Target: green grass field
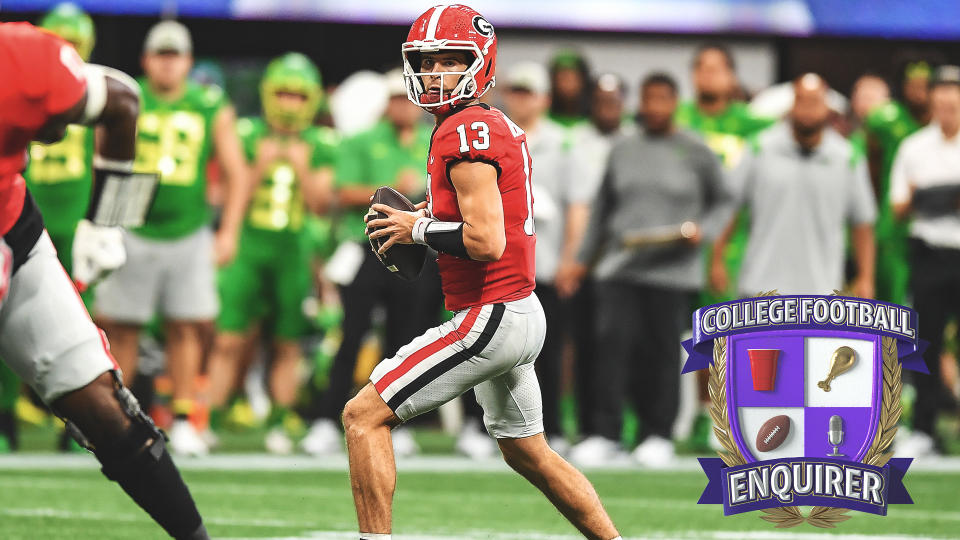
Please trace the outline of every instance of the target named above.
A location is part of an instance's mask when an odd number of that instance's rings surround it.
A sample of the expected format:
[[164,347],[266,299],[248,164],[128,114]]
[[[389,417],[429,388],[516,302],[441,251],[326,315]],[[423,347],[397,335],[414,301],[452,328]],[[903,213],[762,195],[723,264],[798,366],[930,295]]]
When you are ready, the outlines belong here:
[[[888,518],[858,514],[829,533],[806,525],[780,532],[754,514],[723,517],[720,507],[695,505],[705,481],[688,460],[680,470],[659,472],[634,469],[591,471],[589,475],[625,538],[783,539],[802,540],[833,534],[845,540],[945,538],[960,538],[960,468],[953,462],[950,471],[910,471],[906,483],[917,505],[892,507]],[[215,538],[272,538],[357,539],[355,519],[344,459],[320,461],[305,457],[275,459],[248,454],[201,460],[179,460],[210,531]],[[496,462],[482,463],[483,471],[466,471],[472,464],[464,460],[428,456],[401,463],[394,513],[395,539],[577,539],[576,533],[532,486]],[[91,456],[16,456],[0,458],[0,537],[4,539],[163,539],[163,533],[115,486],[101,477]]]

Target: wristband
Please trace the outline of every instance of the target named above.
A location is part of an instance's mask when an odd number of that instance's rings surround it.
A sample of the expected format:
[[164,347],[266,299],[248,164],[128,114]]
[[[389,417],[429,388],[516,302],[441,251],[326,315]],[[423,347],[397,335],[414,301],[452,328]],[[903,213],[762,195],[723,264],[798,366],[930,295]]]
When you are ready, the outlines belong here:
[[412,229],[412,238],[415,244],[427,245],[427,242],[425,238],[426,227],[435,220],[429,217],[421,217],[416,220]]
[[[446,222],[431,220],[423,226],[422,236],[425,244],[438,252],[466,259],[470,259],[463,241],[463,231],[464,223],[460,222]],[[422,219],[430,219],[428,218],[419,218],[418,223]],[[415,222],[414,230],[418,229]]]

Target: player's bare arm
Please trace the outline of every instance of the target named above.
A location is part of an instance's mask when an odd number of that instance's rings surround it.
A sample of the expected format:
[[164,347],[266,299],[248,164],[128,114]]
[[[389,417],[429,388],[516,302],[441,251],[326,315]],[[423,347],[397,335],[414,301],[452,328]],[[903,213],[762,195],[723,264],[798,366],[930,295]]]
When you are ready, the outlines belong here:
[[224,184],[227,190],[224,203],[220,227],[217,233],[215,248],[217,263],[223,265],[232,260],[236,252],[239,231],[251,193],[251,183],[249,179],[249,171],[244,158],[241,145],[236,133],[236,113],[232,106],[227,106],[220,110],[214,121],[214,147],[217,158],[223,172]]
[[[482,162],[461,161],[450,169],[450,178],[457,192],[458,205],[463,219],[462,224],[432,222],[440,225],[434,234],[448,236],[462,236],[458,238],[440,240],[462,244],[468,258],[479,261],[497,261],[502,256],[506,245],[501,195],[497,185],[497,172],[493,166]],[[430,219],[425,213],[425,203],[421,203],[417,212],[405,212],[379,204],[372,205],[372,209],[387,214],[388,218],[368,220],[369,229],[376,229],[369,234],[370,238],[390,237],[379,250],[381,254],[395,244],[414,244],[413,232],[416,223],[420,218]],[[429,223],[424,222],[425,235],[430,234]],[[431,246],[429,239],[424,241]]]
[[503,209],[501,195],[497,185],[497,171],[492,165],[481,162],[461,161],[450,169],[450,178],[457,193],[458,205],[464,220],[463,233],[463,243],[470,258],[479,261],[497,261],[503,254],[506,246]]

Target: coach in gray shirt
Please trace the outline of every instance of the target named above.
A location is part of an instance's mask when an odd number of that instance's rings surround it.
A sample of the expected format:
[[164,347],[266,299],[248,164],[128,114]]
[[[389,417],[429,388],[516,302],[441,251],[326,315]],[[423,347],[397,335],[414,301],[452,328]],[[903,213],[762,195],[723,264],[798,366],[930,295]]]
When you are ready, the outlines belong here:
[[679,384],[679,340],[689,314],[691,294],[702,287],[704,274],[698,243],[720,230],[724,221],[719,213],[725,199],[720,162],[696,135],[675,129],[672,118],[677,104],[677,86],[670,76],[653,73],[641,85],[641,111],[643,131],[620,139],[612,148],[602,183],[590,213],[590,221],[579,255],[581,275],[592,267],[596,280],[596,347],[594,361],[596,373],[594,431],[571,451],[571,459],[588,464],[610,460],[617,452],[624,401],[632,403],[641,421],[643,441],[634,452],[634,458],[646,465],[656,466],[668,463],[674,455],[670,432],[677,412]]
[[[876,215],[876,206],[863,156],[858,154],[849,142],[828,126],[827,85],[819,75],[805,74],[794,81],[795,102],[787,119],[759,134],[735,171],[732,180],[738,205],[749,207],[750,227],[747,250],[737,288],[744,297],[775,289],[782,294],[829,294],[835,289],[844,290],[845,241],[849,225],[857,273],[849,287],[854,295],[869,298],[874,294],[874,266],[875,250],[873,225]],[[722,260],[715,258],[710,269],[714,287],[726,287],[726,277]],[[723,253],[730,228],[715,244],[714,253]]]

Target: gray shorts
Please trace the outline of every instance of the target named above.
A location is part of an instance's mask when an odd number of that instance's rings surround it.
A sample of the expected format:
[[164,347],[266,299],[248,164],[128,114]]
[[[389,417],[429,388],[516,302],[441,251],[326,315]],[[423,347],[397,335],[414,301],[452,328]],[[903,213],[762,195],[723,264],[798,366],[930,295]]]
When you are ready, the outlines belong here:
[[218,315],[219,305],[216,288],[212,230],[205,227],[187,236],[172,240],[148,239],[125,230],[124,237],[127,259],[123,266],[109,275],[97,287],[95,312],[114,321],[142,324],[147,323],[157,313],[166,319],[183,320],[212,320]]
[[66,274],[57,257],[56,251],[48,235],[44,232],[12,279],[8,296],[0,311],[0,356],[17,375],[34,389],[48,405],[65,394],[83,387],[105,372],[116,369],[116,365],[108,352],[105,338],[91,320],[72,282]]
[[546,327],[543,309],[534,293],[526,298],[502,304],[485,305],[458,311],[450,321],[429,330],[399,350],[395,356],[380,363],[371,374],[370,380],[383,399],[403,422],[434,409],[473,388],[484,411],[484,423],[489,434],[496,438],[523,438],[543,432],[541,392],[533,365],[542,348]]

